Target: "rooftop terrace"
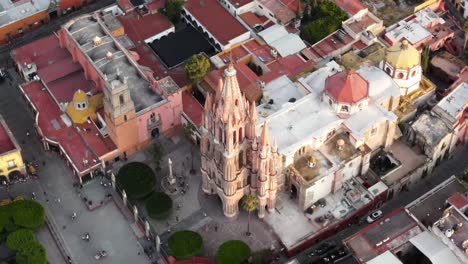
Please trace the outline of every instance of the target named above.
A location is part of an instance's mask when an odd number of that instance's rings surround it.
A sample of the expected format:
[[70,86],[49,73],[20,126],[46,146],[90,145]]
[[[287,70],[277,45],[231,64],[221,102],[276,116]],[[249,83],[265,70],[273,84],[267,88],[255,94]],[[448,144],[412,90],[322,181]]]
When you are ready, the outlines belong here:
[[120,48],[120,46],[111,35],[107,33],[97,15],[93,16],[83,16],[66,24],[65,27],[73,39],[77,42],[81,49],[88,59],[100,73],[102,77],[111,88],[118,86],[124,83],[128,84],[132,100],[134,103],[136,111],[138,112],[159,102],[162,101],[162,97],[152,88],[146,77],[140,69],[128,57],[125,51]]
[[464,185],[459,182],[455,176],[453,176],[428,192],[416,200],[406,206],[406,209],[423,224],[426,226],[431,226],[443,216],[444,210],[447,206],[447,199],[457,192],[464,193],[468,191],[468,190]]
[[0,27],[22,19],[26,18],[35,14],[39,12],[47,10],[50,4],[51,0],[20,1],[4,0],[0,0]]

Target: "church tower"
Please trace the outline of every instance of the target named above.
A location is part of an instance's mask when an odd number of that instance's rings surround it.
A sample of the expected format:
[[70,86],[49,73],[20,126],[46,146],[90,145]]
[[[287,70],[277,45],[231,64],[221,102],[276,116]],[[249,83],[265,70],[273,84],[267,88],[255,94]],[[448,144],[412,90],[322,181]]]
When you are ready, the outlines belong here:
[[[226,217],[235,218],[239,212],[239,202],[245,194],[251,193],[257,196],[261,205],[259,211],[259,216],[263,217],[266,206],[274,208],[274,200],[269,200],[271,187],[276,190],[276,184],[271,183],[271,171],[276,171],[275,163],[269,160],[276,155],[269,144],[268,133],[258,139],[256,133],[256,124],[257,120],[255,103],[249,103],[241,92],[237,80],[235,66],[231,64],[224,70],[224,79],[220,79],[215,95],[208,94],[206,98],[201,131],[202,136],[201,145],[201,158],[202,188],[205,193],[218,195],[223,203],[223,211]],[[256,142],[260,140],[260,146]],[[275,169],[270,169],[273,165]]]
[[114,79],[109,83],[105,83],[107,84],[104,90],[104,101],[105,119],[109,135],[124,156],[125,157],[132,154],[136,151],[135,146],[138,146],[138,134],[136,114],[133,102],[131,98],[127,82],[125,79],[123,82],[118,79]]

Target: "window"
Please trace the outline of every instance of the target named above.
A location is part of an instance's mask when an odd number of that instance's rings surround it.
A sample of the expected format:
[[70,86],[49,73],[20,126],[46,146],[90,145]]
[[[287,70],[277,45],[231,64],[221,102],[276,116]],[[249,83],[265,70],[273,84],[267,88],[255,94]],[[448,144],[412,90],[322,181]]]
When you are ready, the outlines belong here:
[[242,127],[240,128],[239,129],[239,140],[240,142],[243,138],[243,131]]
[[412,72],[411,76],[414,77],[416,74],[416,70]]
[[237,142],[237,133],[235,130],[233,133],[233,144],[236,144]]
[[8,169],[12,169],[17,167],[15,161],[13,160],[9,160],[8,162],[7,160]]
[[340,111],[345,112],[349,112],[349,107],[347,105],[343,105],[342,104],[341,109]]
[[129,119],[127,119],[127,115],[124,115],[124,120],[125,122]]
[[150,118],[150,122],[152,123],[156,122],[155,113],[151,113]]
[[329,101],[329,105],[332,106],[333,102],[330,98]]
[[391,75],[391,69],[388,67],[387,66],[385,70],[387,74]]
[[124,104],[124,97],[125,96],[121,95],[119,97],[120,104]]
[[397,74],[397,78],[402,79],[403,79],[404,75],[401,71],[400,73]]
[[238,106],[238,99],[236,99],[235,102],[235,106]]
[[243,168],[242,167],[244,164],[243,158],[244,152],[242,151],[239,152],[238,160],[239,168]]

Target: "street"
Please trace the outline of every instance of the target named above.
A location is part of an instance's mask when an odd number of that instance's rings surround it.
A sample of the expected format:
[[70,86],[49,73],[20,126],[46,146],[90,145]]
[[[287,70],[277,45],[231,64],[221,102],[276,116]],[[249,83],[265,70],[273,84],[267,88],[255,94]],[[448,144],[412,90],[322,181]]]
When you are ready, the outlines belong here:
[[[424,194],[433,188],[453,175],[458,175],[468,168],[467,155],[468,157],[468,147],[464,146],[462,149],[458,149],[454,157],[453,158],[442,163],[436,168],[430,176],[414,185],[410,186],[408,191],[402,192],[395,196],[381,207],[380,210],[385,214],[389,213],[398,208],[403,207]],[[311,258],[307,256],[318,247],[325,241],[333,241],[340,243],[345,238],[355,233],[367,225],[366,221],[362,221],[362,223],[354,225],[342,231],[322,242],[302,252],[289,260],[296,259],[301,263],[314,263],[320,258]]]

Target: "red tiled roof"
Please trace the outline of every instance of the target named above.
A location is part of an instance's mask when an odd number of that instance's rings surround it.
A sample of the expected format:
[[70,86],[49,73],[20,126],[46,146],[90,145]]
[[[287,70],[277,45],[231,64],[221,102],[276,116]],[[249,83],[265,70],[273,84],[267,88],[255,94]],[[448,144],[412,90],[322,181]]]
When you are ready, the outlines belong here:
[[327,57],[328,56],[333,52],[353,43],[355,40],[348,34],[345,31],[341,30],[340,32],[336,31],[330,35],[312,46],[312,49],[323,58]]
[[249,11],[250,12],[246,12],[238,16],[246,23],[246,24],[252,28],[258,25],[261,25],[267,21],[269,19],[264,16],[258,16],[258,15],[254,13]]
[[361,50],[367,47],[367,45],[360,40],[359,41],[353,44],[353,47],[359,50]]
[[203,106],[190,94],[185,92],[182,95],[182,97],[183,111],[196,127],[200,127],[202,122],[202,116],[204,110]]
[[198,20],[218,41],[224,45],[228,44],[229,41],[249,31],[238,21],[219,3],[215,0],[205,0],[201,1],[197,0],[188,0],[185,5],[184,8]]
[[260,3],[267,8],[270,12],[274,14],[275,18],[279,20],[281,24],[286,24],[288,23],[296,17],[295,11],[290,10],[290,8],[282,2],[279,0],[259,0]]
[[366,6],[362,4],[359,0],[334,0],[335,3],[343,10],[352,16],[359,12],[359,11],[367,8]]
[[231,4],[237,8],[241,7],[249,3],[253,2],[253,0],[228,0]]
[[456,192],[456,193],[447,199],[450,204],[459,209],[462,209],[468,205],[468,200],[466,196],[458,192]]
[[153,10],[156,11],[161,8],[164,8],[166,3],[166,0],[154,0],[154,1],[147,3],[146,6],[148,10],[153,11]]
[[149,38],[157,34],[169,29],[173,26],[168,20],[159,14],[151,14],[143,16],[136,13],[131,13],[124,16],[117,16],[117,18],[124,27],[126,33],[131,39],[135,39],[144,40]]
[[131,4],[130,0],[117,0],[117,3],[120,8],[125,12],[129,11],[129,10],[134,8],[133,4]]
[[[68,127],[63,121],[61,117],[62,113],[58,106],[52,99],[46,90],[42,90],[42,86],[39,82],[33,81],[22,86],[23,91],[37,110],[38,114],[37,124],[44,137],[51,141],[56,142],[61,146],[79,172],[83,172],[99,164],[99,162],[93,162],[93,159],[98,160],[96,159],[117,149],[111,138],[103,138],[97,129],[93,124],[89,124],[79,125],[80,132],[73,126]],[[89,162],[85,165],[82,160],[86,160]]]
[[304,9],[304,5],[301,1],[295,0],[280,0],[283,4],[287,6],[291,11],[296,12],[297,12],[298,1],[300,4],[301,13]]
[[[245,95],[248,100],[252,102],[257,101],[262,98],[262,92],[261,88],[257,84],[257,82],[260,78],[251,70],[246,65],[241,63],[234,64],[234,66],[238,74],[236,75],[241,92]],[[212,71],[205,76],[204,80],[214,91],[218,85],[219,79],[223,78],[223,74],[224,70],[221,69]]]
[[4,125],[0,123],[0,154],[2,154],[15,149],[16,148],[12,140],[11,139],[9,134],[7,128],[3,126]]
[[327,78],[325,82],[325,89],[328,94],[334,98],[337,102],[355,103],[367,97],[368,96],[369,86],[367,81],[363,79],[360,75],[352,71],[343,72],[337,73]]

